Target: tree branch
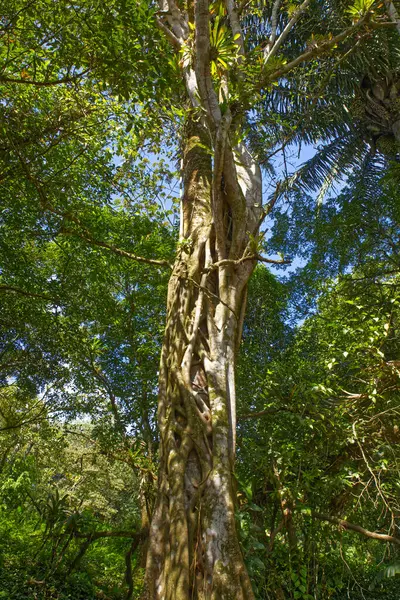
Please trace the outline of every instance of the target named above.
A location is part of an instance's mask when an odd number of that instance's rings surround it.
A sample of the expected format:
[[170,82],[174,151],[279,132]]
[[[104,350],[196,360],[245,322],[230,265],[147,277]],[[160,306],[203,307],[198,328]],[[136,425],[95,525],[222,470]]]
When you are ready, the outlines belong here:
[[196,54],[195,67],[195,71],[199,93],[204,107],[207,111],[210,120],[217,126],[221,119],[221,112],[217,96],[213,86],[210,67],[210,49],[209,26],[210,17],[208,0],[195,0],[195,48]]
[[214,226],[215,231],[217,256],[220,260],[225,254],[226,244],[223,222],[223,206],[221,185],[224,167],[224,163],[228,134],[232,119],[229,109],[222,119],[221,123],[218,125],[215,138],[214,159],[212,189],[212,202],[211,206]]
[[9,291],[12,292],[28,297],[38,298],[43,299],[49,301],[54,301],[56,300],[44,294],[40,294],[26,291],[20,288],[13,286],[12,286],[5,284],[0,284],[0,292],[5,292]]
[[88,539],[86,541],[81,544],[78,554],[75,557],[73,561],[70,565],[68,571],[68,575],[74,570],[77,568],[81,560],[90,546],[92,540]]
[[174,0],[158,0],[158,4],[160,9],[157,14],[166,19],[170,28],[172,34],[178,41],[182,45],[187,38],[189,32],[187,20],[188,21],[187,15]]
[[115,537],[124,538],[135,538],[144,539],[148,533],[147,530],[144,529],[138,532],[122,531],[99,531],[90,533],[74,532],[74,537],[81,539],[88,539],[92,542],[102,538],[111,538]]
[[[303,53],[293,60],[270,74],[266,74],[265,79],[262,79],[257,89],[261,89],[269,82],[275,80],[289,72],[302,63],[322,55],[333,48],[338,44],[357,32],[366,22],[369,16],[369,12],[353,25],[343,31],[330,39],[324,41]],[[382,22],[384,23],[374,23],[372,28],[378,28],[388,26],[394,26],[394,23]]]
[[292,410],[288,407],[284,407],[272,408],[272,407],[261,411],[248,413],[238,416],[238,421],[250,419],[257,418],[264,416],[275,414],[281,412],[286,412],[294,414],[297,414],[296,411]]
[[132,556],[137,549],[139,545],[141,540],[140,536],[135,537],[132,542],[132,543],[128,551],[125,556],[126,571],[125,575],[125,579],[128,586],[128,591],[125,600],[131,600],[134,590],[134,584],[132,574]]
[[[202,275],[199,286],[199,292],[194,309],[194,314],[191,337],[184,354],[181,365],[182,368],[183,378],[188,388],[193,391],[192,383],[190,374],[195,346],[199,330],[202,314],[205,293],[208,274],[208,272],[204,272]],[[211,260],[211,255],[209,251],[205,253],[209,256],[209,260]],[[210,244],[207,240],[206,244]]]
[[250,2],[250,0],[242,0],[239,5],[237,9],[237,13],[239,17],[243,11],[247,6]]
[[400,538],[389,535],[376,532],[372,532],[358,525],[353,524],[346,521],[329,515],[325,515],[320,513],[313,512],[312,516],[320,520],[323,520],[338,525],[344,529],[356,532],[364,536],[369,538],[392,543],[400,546]]
[[171,264],[166,260],[151,259],[139,256],[119,248],[111,244],[98,240],[97,240],[90,235],[81,234],[75,231],[63,229],[59,232],[64,235],[73,235],[80,238],[88,243],[108,250],[118,255],[131,260],[142,263],[149,264],[157,266],[166,267],[172,269]]
[[235,42],[239,49],[239,54],[244,56],[245,52],[244,47],[243,34],[241,26],[239,21],[238,14],[237,10],[235,8],[235,4],[234,0],[225,0],[226,7],[231,27]]
[[[128,451],[128,458],[115,454],[109,450],[102,449],[98,441],[87,435],[81,431],[76,431],[68,429],[64,429],[65,432],[74,435],[78,435],[84,437],[88,441],[94,445],[99,447],[98,451],[100,455],[105,456],[112,459],[122,463],[126,464],[130,467],[144,473],[150,477],[155,481],[157,481],[157,476],[152,472],[150,468],[146,468],[139,465],[134,462],[132,458],[132,454]],[[125,451],[127,448],[125,445]]]
[[169,262],[165,260],[151,259],[142,257],[118,248],[111,244],[94,239],[89,231],[85,228],[80,219],[70,213],[60,211],[51,206],[47,199],[45,192],[42,185],[32,174],[26,161],[19,152],[15,150],[28,179],[32,183],[36,189],[43,208],[60,217],[68,220],[74,223],[84,230],[85,235],[71,230],[61,230],[60,233],[77,236],[91,244],[110,250],[116,254],[135,261],[158,266],[172,268]]
[[130,551],[128,551],[129,559],[140,543],[140,542],[144,540],[148,534],[147,529],[143,529],[138,532],[116,531],[84,533],[78,532],[72,532],[74,537],[79,539],[83,539],[87,540],[80,546],[78,553],[71,564],[68,570],[69,575],[79,564],[79,563],[88,549],[91,543],[101,538],[120,537],[131,538],[133,539]]
[[270,264],[290,264],[292,260],[288,259],[272,259],[262,256],[258,254],[250,254],[236,260],[232,259],[224,259],[216,262],[212,264],[209,268],[209,270],[213,270],[218,268],[222,266],[227,266],[231,265],[233,266],[237,266],[245,262],[253,260],[263,262]]
[[[268,51],[264,54],[267,62],[271,57],[275,55],[279,48],[287,38],[290,32],[293,28],[302,15],[307,9],[311,1],[312,0],[304,0],[303,2],[295,12],[292,17],[289,21],[276,41],[271,42],[271,37],[266,49]],[[276,31],[277,12],[280,3],[275,2],[273,9],[272,20],[275,16],[275,37],[276,35]],[[272,39],[274,40],[274,29],[271,34]],[[274,16],[274,11],[276,11],[276,13]],[[276,8],[276,4],[278,5]]]
[[[230,307],[227,303],[222,300],[218,295],[214,293],[206,287],[204,287],[193,279],[194,278],[188,277],[186,279],[194,284],[199,290],[203,290],[207,296],[211,299],[214,299],[218,302],[222,304],[232,312],[236,319],[238,319],[238,317],[234,309]],[[210,268],[209,270],[208,268],[207,274],[211,272]]]
[[265,263],[278,265],[285,264],[291,264],[291,259],[272,259],[265,257],[261,256],[260,254],[256,255],[256,259],[261,262],[265,262]]
[[173,47],[179,50],[181,49],[182,45],[180,41],[170,29],[165,25],[162,22],[157,16],[156,19],[156,23],[160,30],[163,31]]
[[62,78],[57,80],[39,81],[23,78],[16,78],[0,75],[0,84],[15,84],[32,85],[38,87],[49,87],[58,85],[63,84],[76,82],[87,74],[92,69],[90,67],[81,73],[75,76]]
[[8,431],[16,429],[19,429],[25,426],[35,423],[37,423],[39,417],[44,413],[46,409],[44,409],[37,415],[36,415],[30,419],[25,421],[21,421],[17,423],[3,427],[0,427],[0,432]]
[[[275,191],[271,199],[264,209],[262,217],[262,220],[271,213],[275,205],[278,198],[279,198],[279,194],[281,186],[281,181],[279,181],[276,185]],[[262,221],[259,225],[261,226]]]
[[269,539],[268,548],[268,552],[271,553],[273,549],[275,539],[278,533],[283,529],[285,523],[283,518],[277,527],[272,531],[271,532]]
[[277,32],[278,15],[280,6],[281,4],[281,0],[275,0],[273,5],[271,19],[271,32],[268,45],[267,44],[267,49],[271,49],[275,43]]
[[400,21],[399,14],[398,14],[393,2],[390,0],[385,0],[385,5],[387,13],[390,18],[394,24],[395,24],[398,31],[400,34]]

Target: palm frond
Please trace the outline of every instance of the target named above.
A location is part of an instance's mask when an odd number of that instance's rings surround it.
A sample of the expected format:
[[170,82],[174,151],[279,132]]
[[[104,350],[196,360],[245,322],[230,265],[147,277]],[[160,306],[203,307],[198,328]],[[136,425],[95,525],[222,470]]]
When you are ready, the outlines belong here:
[[309,193],[321,192],[323,189],[325,194],[329,187],[336,181],[344,181],[346,177],[350,175],[354,169],[362,165],[364,159],[371,150],[369,146],[359,137],[352,131],[348,131],[346,136],[339,137],[320,147],[314,156],[306,162],[292,175],[285,181],[282,190],[286,192],[295,189],[299,191],[303,190]]

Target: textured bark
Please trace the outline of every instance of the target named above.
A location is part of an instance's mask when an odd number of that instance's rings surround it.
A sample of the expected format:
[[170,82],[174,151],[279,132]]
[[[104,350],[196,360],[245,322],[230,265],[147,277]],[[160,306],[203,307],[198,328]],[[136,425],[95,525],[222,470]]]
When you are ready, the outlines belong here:
[[[247,283],[255,264],[255,241],[261,221],[261,173],[245,146],[234,142],[240,130],[240,123],[232,117],[229,106],[225,106],[212,78],[209,31],[210,5],[208,0],[187,2],[187,13],[173,0],[160,0],[162,29],[168,29],[174,47],[184,49],[180,63],[187,94],[188,117],[182,139],[182,168],[183,188],[179,246],[168,290],[167,319],[160,366],[158,418],[160,438],[158,492],[151,524],[146,572],[146,592],[148,600],[250,600],[254,598],[239,546],[235,523],[235,496],[232,475],[234,466],[236,417],[235,384],[235,360],[241,334]],[[239,23],[232,3],[228,5],[230,26],[239,33]],[[220,83],[226,98],[228,93],[227,76],[222,76]],[[190,37],[189,19],[196,34]]]
[[[185,132],[183,159],[183,186],[181,236],[178,253],[169,285],[166,329],[160,366],[158,415],[160,436],[159,490],[151,526],[147,566],[147,597],[152,600],[186,600],[190,598],[201,600],[252,599],[253,595],[238,541],[235,524],[235,497],[232,479],[235,437],[235,391],[234,368],[247,282],[254,267],[254,260],[238,260],[251,255],[250,237],[257,234],[261,212],[261,179],[259,170],[244,147],[234,149],[230,147],[228,138],[216,132],[213,165],[211,160],[209,129],[203,123],[190,121]],[[217,150],[220,142],[225,145],[224,151]]]

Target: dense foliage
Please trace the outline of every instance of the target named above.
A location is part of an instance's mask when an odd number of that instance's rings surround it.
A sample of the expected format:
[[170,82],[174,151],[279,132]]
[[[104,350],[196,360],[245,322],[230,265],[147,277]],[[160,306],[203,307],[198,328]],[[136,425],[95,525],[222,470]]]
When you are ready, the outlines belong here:
[[[186,249],[178,239],[179,154],[186,107],[177,73],[185,55],[172,53],[153,3],[127,0],[66,2],[7,0],[0,21],[0,599],[74,600],[139,598],[142,593],[148,530],[156,491],[158,439],[156,416],[158,362],[164,325],[168,275],[175,253]],[[280,2],[241,2],[250,59],[241,64],[234,38],[226,31],[222,3],[216,1],[209,30],[213,50],[212,73],[221,97],[224,68],[237,67],[232,85],[238,94],[237,111],[245,114],[245,137],[276,190],[267,226],[272,231],[254,242],[258,252],[282,253],[286,260],[273,272],[259,264],[251,279],[238,363],[237,523],[241,546],[257,599],[280,600],[397,600],[400,571],[400,276],[399,249],[400,216],[399,173],[399,38],[395,27],[381,27],[389,2],[318,2],[268,68],[272,78],[266,94],[254,84],[265,74],[257,53],[266,35],[265,24]],[[371,11],[369,26],[347,45],[339,59],[330,53],[329,39]],[[278,76],[304,48],[316,55],[283,80]],[[281,25],[298,11],[300,2],[284,3],[279,16]],[[301,145],[313,148],[313,158],[299,166],[296,155]]]

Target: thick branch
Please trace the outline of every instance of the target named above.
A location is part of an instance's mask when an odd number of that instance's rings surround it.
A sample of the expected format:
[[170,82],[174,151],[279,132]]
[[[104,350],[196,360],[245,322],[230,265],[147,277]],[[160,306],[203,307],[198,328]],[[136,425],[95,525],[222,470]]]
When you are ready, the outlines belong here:
[[292,260],[288,259],[272,259],[262,256],[258,254],[250,254],[236,260],[230,259],[224,259],[214,263],[210,268],[210,271],[222,266],[238,266],[243,263],[249,261],[257,261],[264,262],[270,264],[290,264]]
[[291,259],[273,259],[261,256],[262,255],[257,254],[256,257],[257,260],[268,264],[282,265],[283,264],[291,264]]
[[273,46],[275,42],[277,33],[277,29],[279,9],[281,4],[281,0],[275,0],[273,5],[271,19],[271,32],[268,45],[266,50],[270,50]]
[[[192,386],[190,374],[190,371],[192,364],[193,355],[198,334],[203,308],[204,297],[205,293],[208,273],[207,272],[202,275],[199,287],[199,294],[195,305],[192,330],[192,334],[182,360],[182,371],[185,382],[188,388],[192,390]],[[212,258],[209,251],[205,253],[209,256],[209,261]],[[209,240],[205,243],[209,244]]]
[[181,45],[187,38],[189,32],[187,20],[187,14],[183,12],[175,0],[159,0],[158,2],[160,9],[158,15],[166,19],[169,25],[171,32]]
[[68,570],[68,574],[69,574],[74,570],[76,569],[89,547],[91,543],[91,539],[87,539],[86,541],[81,544],[78,554],[75,557]]
[[264,209],[263,213],[262,217],[261,215],[262,220],[260,223],[260,227],[262,223],[262,222],[265,218],[267,216],[271,213],[279,197],[279,194],[281,186],[281,182],[279,180],[276,186],[275,191],[271,199]]
[[132,538],[133,539],[131,547],[126,558],[127,569],[128,567],[128,556],[129,554],[129,562],[132,554],[139,544],[148,534],[147,530],[144,529],[138,532],[117,531],[101,532],[95,532],[86,534],[79,532],[72,532],[73,536],[80,539],[85,539],[86,541],[81,545],[78,553],[69,567],[68,574],[76,569],[89,547],[91,543],[101,538],[120,537]]
[[181,49],[182,45],[180,41],[175,35],[168,27],[164,25],[160,19],[156,17],[156,23],[159,28],[159,29],[163,31],[173,47],[179,50]]
[[312,516],[318,519],[333,523],[347,530],[351,530],[371,539],[375,539],[381,541],[390,542],[395,544],[400,545],[400,538],[385,534],[374,532],[369,531],[358,525],[353,524],[341,519],[328,515],[313,512]]
[[[304,0],[300,7],[295,12],[292,17],[287,24],[278,38],[275,42],[271,44],[271,37],[270,42],[267,47],[266,59],[268,59],[275,55],[279,48],[284,42],[287,38],[290,32],[293,28],[302,15],[307,9],[311,1],[312,0]],[[273,13],[272,18],[275,19],[275,31],[274,29],[271,34],[273,40],[274,38],[274,30],[276,36],[276,23],[277,15]],[[274,4],[274,8],[276,11],[276,7]]]
[[228,15],[233,35],[236,43],[239,49],[239,53],[243,55],[245,54],[244,47],[243,35],[241,26],[239,21],[238,14],[237,10],[235,8],[235,4],[234,0],[225,0]]
[[212,213],[215,231],[216,241],[216,247],[219,261],[225,256],[225,234],[223,224],[223,206],[221,185],[223,172],[225,153],[229,128],[231,124],[231,115],[229,109],[217,129],[216,136],[214,154],[213,184],[212,197]]
[[221,119],[221,112],[217,96],[212,83],[210,64],[210,52],[209,23],[210,17],[208,0],[195,0],[195,7],[196,44],[195,42],[196,53],[195,70],[198,88],[203,105],[207,111],[210,119],[217,125]]
[[252,0],[242,0],[239,4],[237,11],[238,16],[240,16],[244,10],[250,2]]

